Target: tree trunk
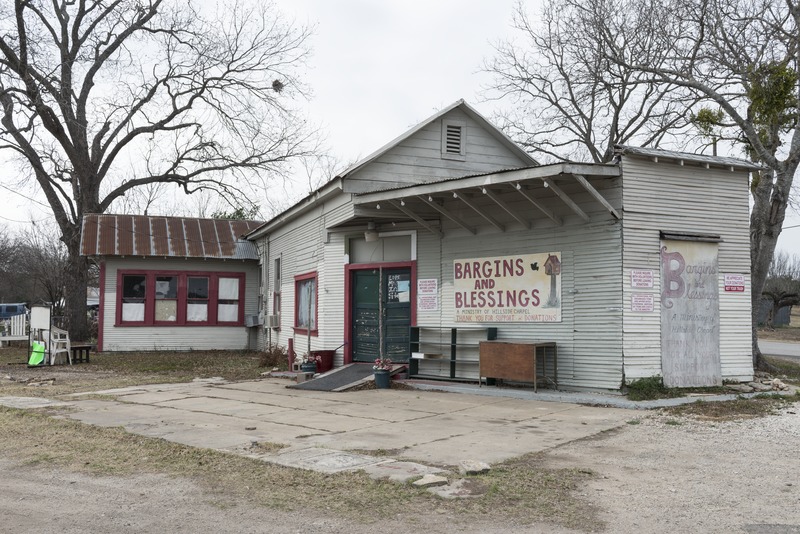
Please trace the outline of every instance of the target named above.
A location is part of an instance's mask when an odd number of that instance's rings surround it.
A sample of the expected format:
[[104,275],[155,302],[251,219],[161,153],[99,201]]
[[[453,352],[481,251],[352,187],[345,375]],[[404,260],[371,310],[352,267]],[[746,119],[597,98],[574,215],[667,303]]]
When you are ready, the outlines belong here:
[[80,255],[80,221],[77,226],[72,227],[70,232],[64,232],[64,238],[68,251],[68,268],[65,278],[65,286],[64,291],[66,308],[65,315],[66,322],[65,327],[69,332],[71,340],[88,341],[90,337],[87,315],[87,301],[88,271],[89,263],[88,258]]
[[758,318],[763,290],[769,273],[769,269],[785,217],[788,196],[797,164],[795,163],[777,171],[764,171],[754,175],[754,182],[751,188],[754,204],[752,209],[750,229],[751,253],[752,354],[754,369],[767,370],[775,370],[763,357],[758,344]]

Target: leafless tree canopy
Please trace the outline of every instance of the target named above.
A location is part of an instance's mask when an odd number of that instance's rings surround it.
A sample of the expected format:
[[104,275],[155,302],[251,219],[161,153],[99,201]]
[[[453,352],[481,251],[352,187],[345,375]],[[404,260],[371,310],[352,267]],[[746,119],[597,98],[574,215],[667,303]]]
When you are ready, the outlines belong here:
[[[652,81],[677,85],[692,91],[721,110],[728,127],[735,129],[731,137],[741,140],[748,157],[766,166],[765,172],[755,174],[751,187],[754,205],[751,215],[751,252],[754,338],[753,349],[756,365],[763,365],[756,334],[757,312],[776,244],[782,228],[796,170],[800,164],[800,116],[798,112],[798,95],[800,91],[800,67],[798,60],[800,37],[800,4],[793,0],[629,0],[630,21],[615,34],[604,34],[603,39],[608,48],[608,57],[617,64],[648,76]],[[617,46],[621,35],[631,46],[626,51]],[[594,9],[595,16],[602,17],[602,10]]]
[[[304,92],[296,70],[307,54],[307,30],[293,26],[278,16],[272,3],[232,4],[158,0],[14,0],[0,4],[0,149],[15,154],[36,181],[50,204],[77,272],[86,270],[78,257],[81,215],[102,212],[130,191],[160,183],[172,183],[189,193],[207,188],[233,196],[245,196],[248,185],[281,172],[287,160],[309,151],[309,135],[292,102]],[[75,279],[78,293],[67,300],[76,306],[85,296],[85,279]],[[71,319],[84,324],[82,306]]]
[[[658,146],[667,135],[673,138],[689,126],[689,109],[695,100],[692,93],[670,84],[652,83],[648,76],[608,60],[607,45],[600,36],[615,33],[617,28],[625,23],[624,0],[588,3],[577,0],[546,0],[542,12],[532,16],[521,2],[517,5],[513,20],[516,40],[504,42],[496,46],[496,55],[484,67],[494,75],[494,84],[490,89],[513,104],[513,110],[500,115],[500,125],[537,158],[553,161],[572,160],[606,162],[612,160],[614,144],[634,144],[642,146]],[[630,45],[622,39],[614,45],[625,51]],[[596,17],[595,9],[603,13]]]
[[0,232],[0,296],[7,302],[25,302],[29,304],[50,303],[54,306],[54,315],[62,315],[63,309],[68,262],[67,250],[63,242],[59,239],[59,231],[53,224],[48,225],[35,225],[15,236],[11,236],[4,228]]
[[614,142],[655,146],[669,136],[684,138],[688,125],[700,126],[689,134],[713,138],[712,145],[720,141],[766,168],[752,180],[751,245],[754,362],[762,366],[755,328],[762,293],[789,202],[794,176],[800,162],[800,24],[800,2],[795,0],[546,0],[541,25],[532,25],[520,6],[514,22],[526,40],[524,45],[501,44],[496,59],[488,66],[497,76],[496,88],[516,100],[518,111],[505,117],[508,131],[533,151],[559,160],[587,154],[595,161],[607,161]]

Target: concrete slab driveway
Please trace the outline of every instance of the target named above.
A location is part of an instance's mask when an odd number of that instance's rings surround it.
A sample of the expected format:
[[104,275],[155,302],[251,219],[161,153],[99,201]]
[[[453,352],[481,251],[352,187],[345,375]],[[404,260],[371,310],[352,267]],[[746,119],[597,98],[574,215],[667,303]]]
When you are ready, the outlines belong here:
[[197,447],[232,450],[249,446],[254,440],[288,445],[292,450],[315,448],[367,451],[385,450],[395,458],[439,465],[458,465],[463,459],[495,463],[527,453],[539,451],[616,427],[634,416],[629,410],[587,407],[581,405],[429,391],[391,389],[335,393],[287,389],[285,380],[265,379],[251,382],[229,383],[204,380],[192,383],[152,385],[97,392],[114,396],[116,400],[73,399],[75,410],[64,416],[98,426],[122,426],[131,432]]

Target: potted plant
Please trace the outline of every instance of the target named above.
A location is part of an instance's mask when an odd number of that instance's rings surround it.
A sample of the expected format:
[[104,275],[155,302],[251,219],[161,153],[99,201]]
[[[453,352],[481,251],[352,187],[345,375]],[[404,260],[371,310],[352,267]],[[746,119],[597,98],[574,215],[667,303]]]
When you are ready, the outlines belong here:
[[317,355],[313,355],[306,353],[298,358],[300,365],[301,372],[308,373],[316,373],[317,368],[317,364],[321,361],[321,357]]
[[385,389],[390,388],[390,372],[392,368],[392,362],[389,358],[380,357],[375,360],[373,367],[375,384],[378,389]]

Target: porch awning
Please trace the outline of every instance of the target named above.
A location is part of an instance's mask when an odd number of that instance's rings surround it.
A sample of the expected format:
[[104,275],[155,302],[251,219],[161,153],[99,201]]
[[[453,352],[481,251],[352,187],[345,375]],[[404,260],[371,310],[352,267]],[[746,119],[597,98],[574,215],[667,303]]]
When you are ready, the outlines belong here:
[[527,229],[533,228],[536,218],[546,218],[556,225],[563,225],[561,213],[565,208],[587,222],[592,219],[585,208],[586,199],[599,204],[615,218],[620,219],[621,215],[590,181],[614,178],[621,174],[620,166],[612,164],[588,164],[561,163],[550,165],[481,174],[423,184],[417,184],[354,196],[355,217],[369,219],[413,220],[432,233],[441,235],[441,229],[431,222],[443,217],[474,235],[478,224],[488,224],[503,232],[511,225],[520,225]]

